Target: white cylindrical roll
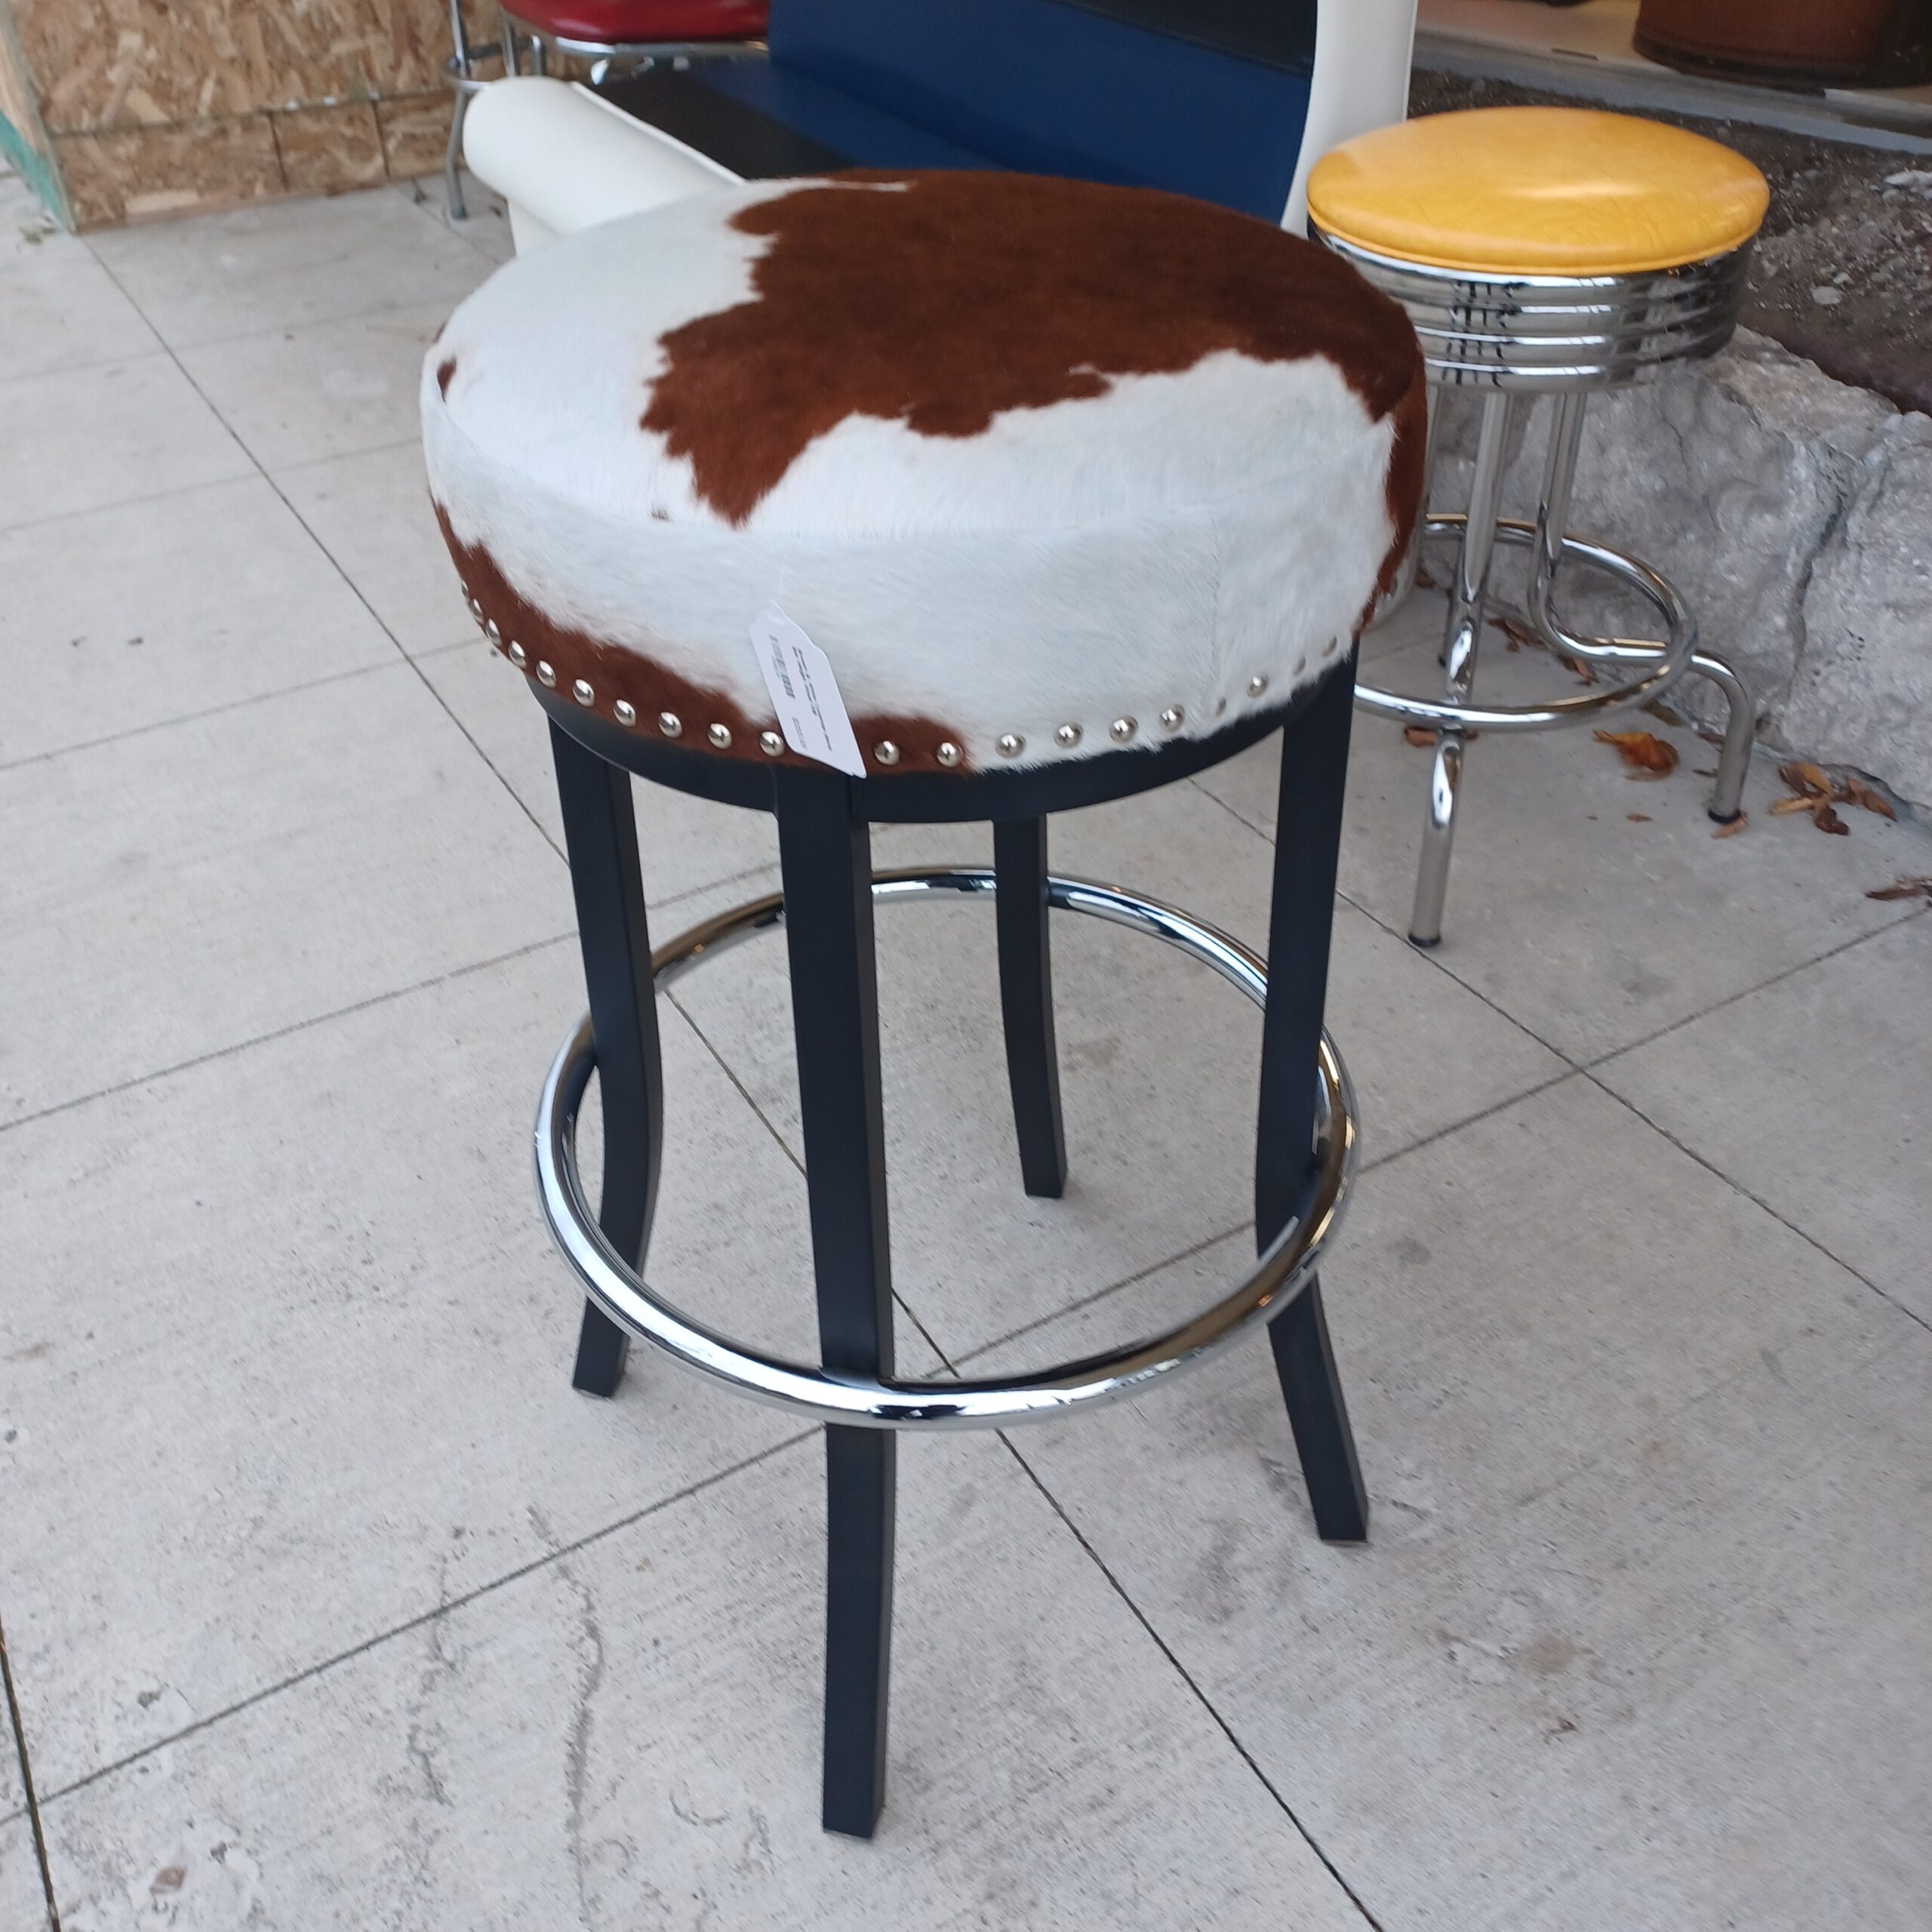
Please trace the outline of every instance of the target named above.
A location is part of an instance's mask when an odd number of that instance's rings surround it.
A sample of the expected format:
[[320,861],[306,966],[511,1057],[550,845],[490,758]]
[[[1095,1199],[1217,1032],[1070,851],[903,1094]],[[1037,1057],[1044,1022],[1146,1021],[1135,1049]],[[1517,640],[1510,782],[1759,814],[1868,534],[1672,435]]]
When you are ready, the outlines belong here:
[[548,78],[514,76],[479,89],[470,103],[464,126],[463,155],[472,171],[512,204],[520,251],[530,238],[566,233],[698,193],[735,185],[740,177],[695,150],[614,107],[584,88]]

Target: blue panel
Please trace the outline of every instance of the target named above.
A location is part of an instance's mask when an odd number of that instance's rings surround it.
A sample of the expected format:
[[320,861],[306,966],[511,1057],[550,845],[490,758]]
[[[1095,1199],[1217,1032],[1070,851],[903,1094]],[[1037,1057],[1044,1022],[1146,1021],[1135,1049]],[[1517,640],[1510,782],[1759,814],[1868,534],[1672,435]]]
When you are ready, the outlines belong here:
[[758,110],[844,157],[854,165],[898,169],[984,169],[1000,165],[937,134],[795,70],[764,60],[752,58],[704,63],[690,71],[708,88]]
[[774,0],[769,36],[773,63],[869,103],[971,151],[1017,169],[1174,189],[1275,220],[1287,203],[1306,116],[1309,83],[1303,73],[1232,55],[1051,0]]

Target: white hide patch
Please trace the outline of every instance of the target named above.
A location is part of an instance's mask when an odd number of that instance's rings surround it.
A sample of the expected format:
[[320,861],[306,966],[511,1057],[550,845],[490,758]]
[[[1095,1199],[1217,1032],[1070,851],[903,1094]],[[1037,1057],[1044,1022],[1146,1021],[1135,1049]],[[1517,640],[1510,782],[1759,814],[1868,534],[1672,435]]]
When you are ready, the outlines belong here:
[[[851,416],[808,446],[737,529],[694,496],[690,465],[640,426],[667,331],[751,299],[752,266],[770,242],[728,226],[739,209],[795,189],[783,182],[693,198],[567,238],[502,269],[460,308],[426,360],[421,398],[430,486],[460,542],[485,549],[520,596],[558,623],[728,694],[753,717],[770,709],[746,635],[751,619],[775,601],[828,653],[848,710],[940,720],[981,770],[1002,764],[994,743],[1008,733],[1027,740],[1020,766],[1054,759],[1057,727],[1081,727],[1081,756],[1109,749],[1109,721],[1131,716],[1151,743],[1162,709],[1180,707],[1186,737],[1208,735],[1250,705],[1249,681],[1263,678],[1271,709],[1331,666],[1365,608],[1393,537],[1384,491],[1395,425],[1377,421],[1326,358],[1264,362],[1218,351],[1183,373],[1118,377],[1100,397],[1004,412],[978,437],[928,437],[876,417]],[[438,372],[454,361],[446,398]]]

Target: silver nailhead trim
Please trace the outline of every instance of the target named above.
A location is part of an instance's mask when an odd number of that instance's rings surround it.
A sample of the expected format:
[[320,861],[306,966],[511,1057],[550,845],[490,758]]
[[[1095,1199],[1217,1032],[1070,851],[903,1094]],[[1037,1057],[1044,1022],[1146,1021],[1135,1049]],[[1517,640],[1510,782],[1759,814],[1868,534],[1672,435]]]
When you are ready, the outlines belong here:
[[525,668],[528,662],[527,653],[520,642],[512,641],[507,648],[507,654],[510,661],[519,669]]
[[1248,679],[1246,688],[1247,696],[1252,700],[1263,696],[1268,688],[1268,680],[1266,676],[1257,674]]
[[616,701],[613,707],[614,715],[617,722],[626,728],[633,728],[636,724],[638,715],[635,708],[629,701],[620,699]]
[[1071,749],[1080,743],[1083,734],[1081,728],[1078,724],[1067,723],[1056,728],[1054,735],[1055,743],[1062,749]]
[[759,740],[760,748],[767,756],[776,758],[782,755],[786,748],[784,740],[777,731],[766,730],[761,733]]
[[594,705],[595,696],[592,687],[585,680],[580,678],[573,682],[572,694],[580,705],[588,707]]
[[713,747],[721,750],[730,747],[732,743],[732,734],[728,727],[721,723],[714,723],[708,728],[706,736],[709,743]]
[[676,714],[666,711],[660,714],[658,723],[661,734],[668,738],[675,738],[681,735],[683,729],[681,721]]
[[1109,728],[1109,736],[1117,743],[1125,743],[1131,740],[1138,731],[1137,721],[1131,717],[1124,716],[1113,721]]
[[1184,708],[1177,705],[1164,708],[1159,715],[1159,721],[1163,730],[1171,733],[1179,730],[1185,721]]
[[490,641],[494,645],[500,642],[500,632],[498,626],[494,620],[486,620],[484,625],[485,632]]
[[894,765],[900,761],[900,749],[894,741],[888,740],[880,742],[875,748],[874,756],[878,764],[888,767]]
[[960,746],[951,741],[946,740],[940,743],[937,748],[936,755],[940,765],[949,768],[958,766],[962,755]]
[[1001,757],[1011,758],[1018,756],[1025,749],[1025,740],[1023,736],[1009,733],[1001,736],[997,741],[996,748]]
[[537,674],[540,683],[547,688],[554,688],[556,681],[556,674],[552,666],[546,661],[540,660],[537,667]]

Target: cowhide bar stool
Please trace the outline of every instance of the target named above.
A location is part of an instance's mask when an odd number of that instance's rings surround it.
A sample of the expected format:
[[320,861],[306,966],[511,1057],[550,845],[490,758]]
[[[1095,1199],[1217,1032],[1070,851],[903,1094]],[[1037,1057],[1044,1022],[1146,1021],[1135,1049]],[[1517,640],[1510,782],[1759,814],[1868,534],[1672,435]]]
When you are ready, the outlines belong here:
[[[1433,700],[1358,685],[1358,703],[1380,714],[1436,730],[1437,743],[1410,937],[1423,946],[1439,940],[1466,736],[1577,724],[1661,698],[1690,671],[1712,681],[1725,695],[1728,720],[1709,810],[1721,823],[1737,819],[1755,728],[1750,694],[1725,662],[1697,648],[1695,620],[1675,587],[1645,562],[1566,529],[1586,405],[1590,392],[1651,379],[1724,346],[1736,325],[1752,243],[1768,205],[1765,179],[1750,162],[1715,142],[1655,122],[1593,110],[1527,107],[1473,110],[1425,117],[1356,137],[1318,161],[1308,180],[1311,232],[1405,306],[1421,337],[1431,384],[1486,391],[1466,515],[1429,514],[1426,533],[1459,537],[1444,643],[1444,696]],[[1561,655],[1623,668],[1624,681],[1530,706],[1477,703],[1472,695],[1497,540],[1530,546],[1525,617],[1543,642]],[[1571,561],[1598,569],[1654,607],[1666,634],[1656,641],[1573,634],[1555,615],[1551,598],[1559,566]],[[1512,407],[1539,393],[1556,398],[1540,500],[1534,523],[1498,517]]]
[[[1004,1426],[1144,1388],[1267,1324],[1320,1534],[1361,1540],[1367,1511],[1314,1271],[1343,1198],[1355,1137],[1345,1075],[1321,1029],[1357,630],[1400,563],[1419,498],[1426,399],[1416,338],[1403,312],[1336,256],[1263,222],[1166,194],[1009,175],[917,174],[771,183],[692,198],[554,242],[504,266],[457,310],[426,361],[422,399],[432,493],[473,614],[549,713],[589,986],[590,1015],[563,1048],[541,1100],[536,1150],[543,1211],[589,1295],[576,1367],[579,1389],[610,1393],[633,1336],[738,1390],[826,1422],[830,1503],[824,1821],[833,1830],[869,1835],[882,1801],[896,1430]],[[992,897],[1023,1180],[1029,1193],[1058,1195],[1065,1174],[1049,977],[1048,909],[1093,915],[1179,946],[1265,1006],[1255,1192],[1258,1261],[1215,1305],[1163,1335],[1022,1379],[912,1382],[894,1375],[873,946],[874,906],[947,894]],[[662,1128],[654,990],[731,943],[782,924],[789,952],[823,1362],[787,1362],[706,1328],[643,1276]],[[1167,906],[1048,872],[1046,815],[1177,780],[1279,731],[1281,805],[1268,959]],[[651,951],[629,790],[632,774],[777,817],[783,888]],[[872,874],[871,822],[992,821],[995,867]],[[575,1163],[575,1117],[594,1065],[605,1125],[602,1198],[593,1212]]]

